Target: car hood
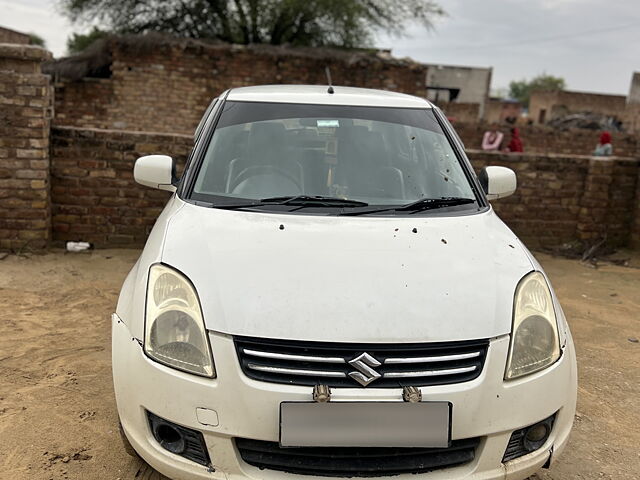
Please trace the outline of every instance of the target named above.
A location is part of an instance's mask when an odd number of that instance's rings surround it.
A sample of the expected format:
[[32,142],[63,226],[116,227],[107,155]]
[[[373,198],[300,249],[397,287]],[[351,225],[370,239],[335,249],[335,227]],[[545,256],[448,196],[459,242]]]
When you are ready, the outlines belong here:
[[475,215],[447,217],[426,216],[404,217],[338,217],[221,210],[185,204],[169,221],[161,261],[183,272],[194,283],[200,299],[207,329],[227,334],[271,338],[317,341],[362,342],[431,342],[489,338],[510,333],[513,295],[518,282],[533,267],[518,239],[491,210]]

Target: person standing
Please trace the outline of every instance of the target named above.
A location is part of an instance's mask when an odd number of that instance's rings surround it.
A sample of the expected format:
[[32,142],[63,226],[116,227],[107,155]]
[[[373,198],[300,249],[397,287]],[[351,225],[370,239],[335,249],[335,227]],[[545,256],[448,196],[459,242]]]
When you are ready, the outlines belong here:
[[511,138],[506,150],[509,152],[516,152],[523,153],[523,144],[521,139],[519,136],[519,130],[516,126],[511,129]]
[[482,150],[487,151],[499,151],[504,137],[503,133],[498,130],[497,125],[493,124],[491,129],[485,132],[483,137],[482,144]]
[[593,153],[594,156],[610,156],[613,154],[613,150],[611,142],[612,138],[610,132],[605,131],[601,134],[599,142],[595,149]]

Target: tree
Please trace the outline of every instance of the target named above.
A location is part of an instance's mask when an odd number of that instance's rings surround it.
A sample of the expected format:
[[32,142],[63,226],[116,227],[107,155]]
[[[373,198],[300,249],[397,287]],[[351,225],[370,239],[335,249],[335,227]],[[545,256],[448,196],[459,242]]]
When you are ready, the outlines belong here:
[[434,0],[191,0],[61,0],[63,12],[74,22],[85,23],[97,21],[115,33],[143,33],[153,31],[164,32],[183,37],[217,40],[232,43],[246,44],[255,43],[288,44],[303,46],[323,46],[358,47],[371,45],[376,31],[382,31],[401,36],[409,22],[419,22],[428,28],[432,28],[432,20],[445,14]]
[[509,96],[516,99],[521,102],[524,106],[528,108],[531,92],[536,91],[551,91],[564,90],[566,87],[566,83],[564,79],[543,73],[535,77],[531,81],[523,80],[510,82],[509,89]]
[[90,32],[86,34],[78,34],[74,33],[72,36],[67,39],[67,49],[69,54],[75,54],[79,53],[84,50],[89,46],[95,41],[99,39],[103,38],[109,35],[109,33],[105,31],[101,30],[94,26]]
[[46,43],[44,39],[40,36],[34,33],[29,33],[30,40],[30,44],[33,45],[42,46],[40,47],[46,48]]

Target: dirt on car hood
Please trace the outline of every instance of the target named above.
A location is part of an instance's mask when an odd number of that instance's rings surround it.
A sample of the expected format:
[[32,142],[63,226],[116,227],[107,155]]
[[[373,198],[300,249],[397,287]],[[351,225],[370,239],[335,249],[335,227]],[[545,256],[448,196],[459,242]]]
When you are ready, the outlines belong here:
[[236,335],[298,340],[354,342],[430,342],[490,338],[510,332],[513,295],[518,282],[533,267],[520,242],[492,211],[473,215],[449,217],[422,216],[406,217],[335,217],[221,210],[186,204],[170,219],[161,260],[186,274],[196,287],[201,302],[206,325],[209,330]]

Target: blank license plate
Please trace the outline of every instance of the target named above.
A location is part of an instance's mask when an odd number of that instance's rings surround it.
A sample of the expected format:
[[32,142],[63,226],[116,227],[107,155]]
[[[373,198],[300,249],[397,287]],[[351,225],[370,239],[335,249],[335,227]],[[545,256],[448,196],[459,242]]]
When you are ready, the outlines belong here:
[[317,446],[322,447],[338,446],[343,447],[448,447],[450,440],[450,425],[452,405],[448,402],[421,402],[417,403],[399,402],[329,402],[325,403],[297,402],[282,402],[280,406],[280,446],[287,447]]

